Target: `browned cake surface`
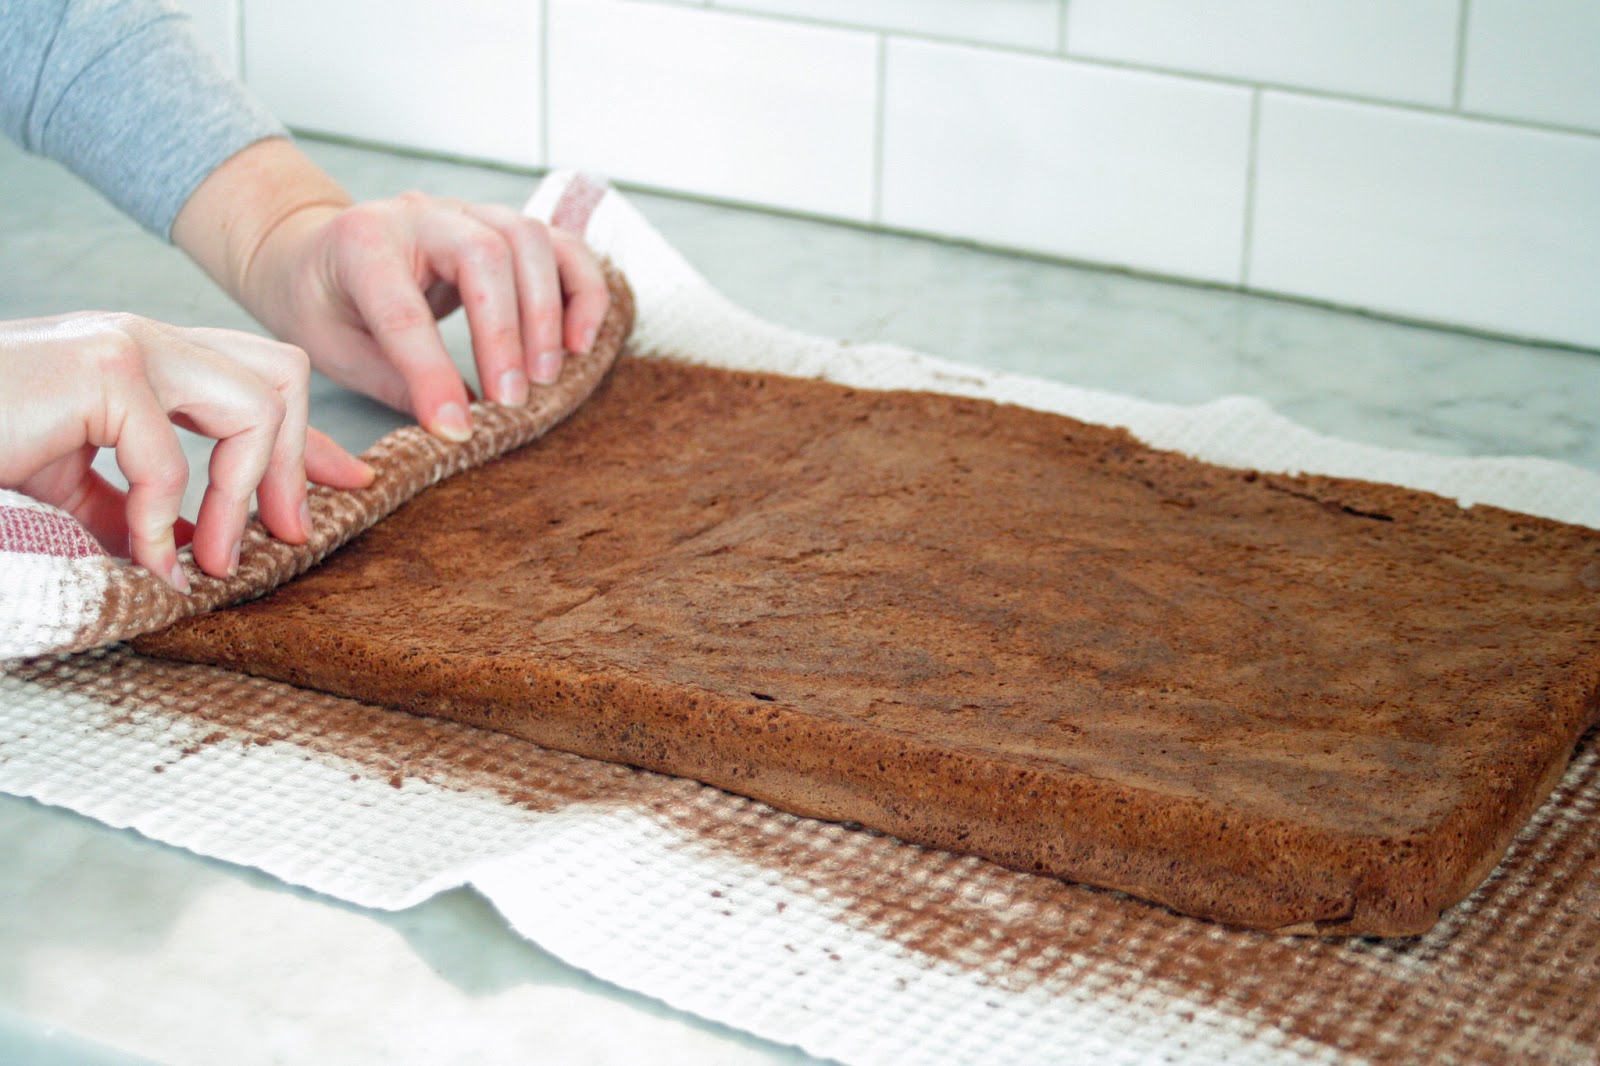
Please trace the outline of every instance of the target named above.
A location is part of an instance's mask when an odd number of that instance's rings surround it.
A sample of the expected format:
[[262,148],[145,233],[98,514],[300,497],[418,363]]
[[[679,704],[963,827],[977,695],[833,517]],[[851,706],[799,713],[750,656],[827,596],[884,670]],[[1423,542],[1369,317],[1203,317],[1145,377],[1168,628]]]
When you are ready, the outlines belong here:
[[187,621],[140,644],[142,650],[217,664],[509,733],[541,744],[696,778],[803,814],[846,820],[1011,866],[1122,889],[1184,912],[1259,927],[1385,934],[1420,932],[1483,877],[1553,782],[1600,705],[1600,533],[1364,482],[1254,475],[1147,449],[1122,432],[1026,410],[930,394],[860,392],[818,383],[624,358],[591,403],[538,444],[429,490],[315,571],[258,602]]

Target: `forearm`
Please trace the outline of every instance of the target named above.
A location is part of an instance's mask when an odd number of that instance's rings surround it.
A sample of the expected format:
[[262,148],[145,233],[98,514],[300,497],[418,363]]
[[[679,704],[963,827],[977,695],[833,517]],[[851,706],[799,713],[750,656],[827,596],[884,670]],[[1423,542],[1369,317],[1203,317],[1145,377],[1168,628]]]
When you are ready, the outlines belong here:
[[294,331],[287,293],[275,291],[274,286],[292,278],[292,273],[263,270],[263,261],[277,250],[296,244],[294,229],[318,223],[352,203],[347,192],[288,139],[274,138],[254,143],[221,163],[198,187],[178,213],[172,227],[172,240],[229,294],[273,332],[290,340]]

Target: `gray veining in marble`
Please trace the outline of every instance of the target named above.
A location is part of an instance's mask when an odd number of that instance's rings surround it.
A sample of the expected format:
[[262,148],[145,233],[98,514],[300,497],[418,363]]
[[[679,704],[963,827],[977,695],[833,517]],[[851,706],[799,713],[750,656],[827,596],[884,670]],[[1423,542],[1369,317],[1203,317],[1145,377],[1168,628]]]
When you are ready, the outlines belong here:
[[[477,896],[458,890],[395,916],[363,911],[23,800],[0,795],[0,1062],[126,1064],[144,1057],[166,1062],[444,1062],[431,1041],[449,1035],[470,1061],[800,1063],[806,1056],[687,1017],[589,978],[514,936]],[[1166,401],[1196,402],[1238,392],[1262,397],[1289,416],[1326,433],[1374,443],[1459,454],[1538,454],[1600,471],[1600,355],[1483,339],[1225,291],[1193,287],[639,192],[632,199],[715,285],[755,313],[805,331],[860,340],[884,340],[963,360]],[[173,322],[250,328],[250,321],[178,254],[142,233],[57,169],[0,142],[0,320],[88,308],[126,310]],[[383,196],[411,188],[520,206],[534,182],[526,175],[313,142],[310,151],[361,196]],[[358,450],[401,421],[399,416],[320,381],[313,389],[313,422]],[[471,365],[462,328],[447,329],[458,362]]]

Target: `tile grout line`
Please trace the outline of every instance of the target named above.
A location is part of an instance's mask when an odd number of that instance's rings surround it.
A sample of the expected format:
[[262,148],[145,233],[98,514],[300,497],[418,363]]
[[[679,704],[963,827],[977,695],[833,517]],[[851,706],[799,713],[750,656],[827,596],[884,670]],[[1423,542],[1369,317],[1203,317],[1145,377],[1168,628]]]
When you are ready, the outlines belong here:
[[551,168],[550,150],[550,127],[552,116],[550,104],[550,59],[552,52],[550,45],[550,0],[539,0],[539,60],[540,64],[539,79],[539,134],[538,138],[539,166],[547,171]]
[[1460,0],[1460,10],[1458,19],[1454,79],[1452,90],[1452,108],[1457,112],[1461,112],[1463,104],[1470,8],[1470,0]]
[[[709,6],[704,11],[726,17],[849,33],[883,35],[925,42],[992,50],[1006,54],[1048,59],[1058,58],[1054,43],[1027,45],[924,31],[880,23],[854,22],[829,17],[741,7]],[[685,4],[669,0],[630,0],[636,3],[654,3],[668,10],[685,8]]]
[[1252,249],[1256,200],[1261,115],[1263,91],[1258,88],[1252,92],[1247,150],[1247,163],[1239,282],[1240,288],[1249,289],[1251,284]]
[[879,33],[876,48],[874,139],[871,180],[872,184],[869,207],[869,217],[873,224],[881,224],[882,218],[886,124],[886,112],[888,48],[889,34]]
[[[1314,99],[1436,117],[1451,118],[1503,127],[1600,139],[1600,129],[1535,119],[1458,109],[1450,104],[1432,104],[1281,82],[1255,81],[1245,78],[1082,54],[1067,55],[1047,47],[1031,47],[887,27],[875,27],[812,16],[799,16],[744,8],[704,7],[694,6],[686,8],[726,17],[885,37],[965,49],[983,53],[1050,62],[1075,64],[1095,69],[1139,73],[1196,84],[1278,92]],[[671,10],[685,9],[688,5],[670,0],[630,0]],[[1063,46],[1066,26],[1064,16],[1056,47]]]
[[247,0],[236,0],[233,6],[235,15],[234,26],[234,38],[236,65],[236,76],[240,82],[248,84],[247,77],[245,41],[245,24]]

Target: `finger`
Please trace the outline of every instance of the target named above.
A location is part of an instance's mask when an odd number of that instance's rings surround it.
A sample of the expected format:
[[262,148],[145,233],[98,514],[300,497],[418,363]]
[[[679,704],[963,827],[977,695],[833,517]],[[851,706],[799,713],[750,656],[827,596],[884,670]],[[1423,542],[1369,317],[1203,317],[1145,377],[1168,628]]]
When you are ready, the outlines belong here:
[[229,576],[237,572],[244,530],[249,517],[252,487],[262,482],[272,444],[271,436],[264,425],[259,428],[219,440],[213,447],[208,467],[209,481],[201,503],[192,539],[192,548],[196,564],[211,576]]
[[565,297],[565,344],[570,351],[587,353],[592,350],[601,325],[610,307],[610,291],[598,260],[580,237],[565,230],[552,229],[550,233],[556,264]]
[[255,489],[259,518],[274,536],[291,543],[303,543],[310,535],[304,455],[309,397],[309,359],[301,349],[247,333],[214,329],[181,330],[182,337],[221,353],[258,377],[283,400],[283,414],[264,470]]
[[[471,434],[465,387],[444,345],[426,301],[387,234],[355,234],[341,243],[340,279],[385,360],[394,366],[405,383],[408,402],[396,406],[408,407],[428,430],[446,441],[465,441]],[[346,215],[357,219],[356,225],[379,227],[381,220]]]
[[110,426],[111,439],[105,443],[115,448],[116,462],[129,484],[125,507],[128,553],[131,559],[186,593],[191,586],[178,562],[173,530],[188,477],[188,465],[171,422],[149,383],[142,378],[119,382],[120,417]]
[[[192,543],[196,565],[215,577],[231,574],[237,567],[239,548],[253,493],[264,479],[277,448],[278,437],[288,415],[288,403],[280,393],[246,367],[237,364],[215,350],[191,343],[177,330],[162,330],[144,338],[149,381],[168,416],[217,441],[209,461],[209,480],[201,502]],[[290,533],[300,529],[297,510]]]
[[468,320],[480,382],[486,395],[496,403],[523,404],[528,396],[528,373],[524,358],[523,332],[517,292],[518,269],[504,234],[469,213],[435,207],[426,211],[418,226],[418,239],[423,251],[438,272],[455,285]]
[[364,488],[371,484],[375,476],[374,468],[352,455],[323,433],[310,427],[306,434],[305,463],[307,476],[315,483],[338,489],[355,489]]
[[[307,426],[309,363],[303,350],[251,334],[228,330],[192,329],[177,331],[187,340],[198,342],[225,355],[260,377],[284,399],[287,409],[266,473],[256,491],[259,513],[267,528],[282,539],[299,543],[310,537],[310,517],[305,496],[305,481],[308,475],[318,483],[340,488],[361,488],[371,483],[375,472],[325,435]],[[400,394],[405,388],[396,375]]]
[[553,383],[559,376],[565,353],[562,342],[563,309],[560,280],[549,235],[541,223],[500,205],[472,205],[466,209],[476,218],[495,229],[509,245],[513,255],[518,306],[522,328],[524,366],[532,380],[541,384]]
[[209,481],[200,505],[192,541],[195,562],[203,571],[214,576],[230,575],[237,570],[240,548],[254,490],[263,481],[283,418],[283,406],[274,393],[263,388],[255,410],[248,415],[250,425],[231,433],[222,422],[208,420],[206,411],[194,420],[200,431],[217,439],[208,462]]

